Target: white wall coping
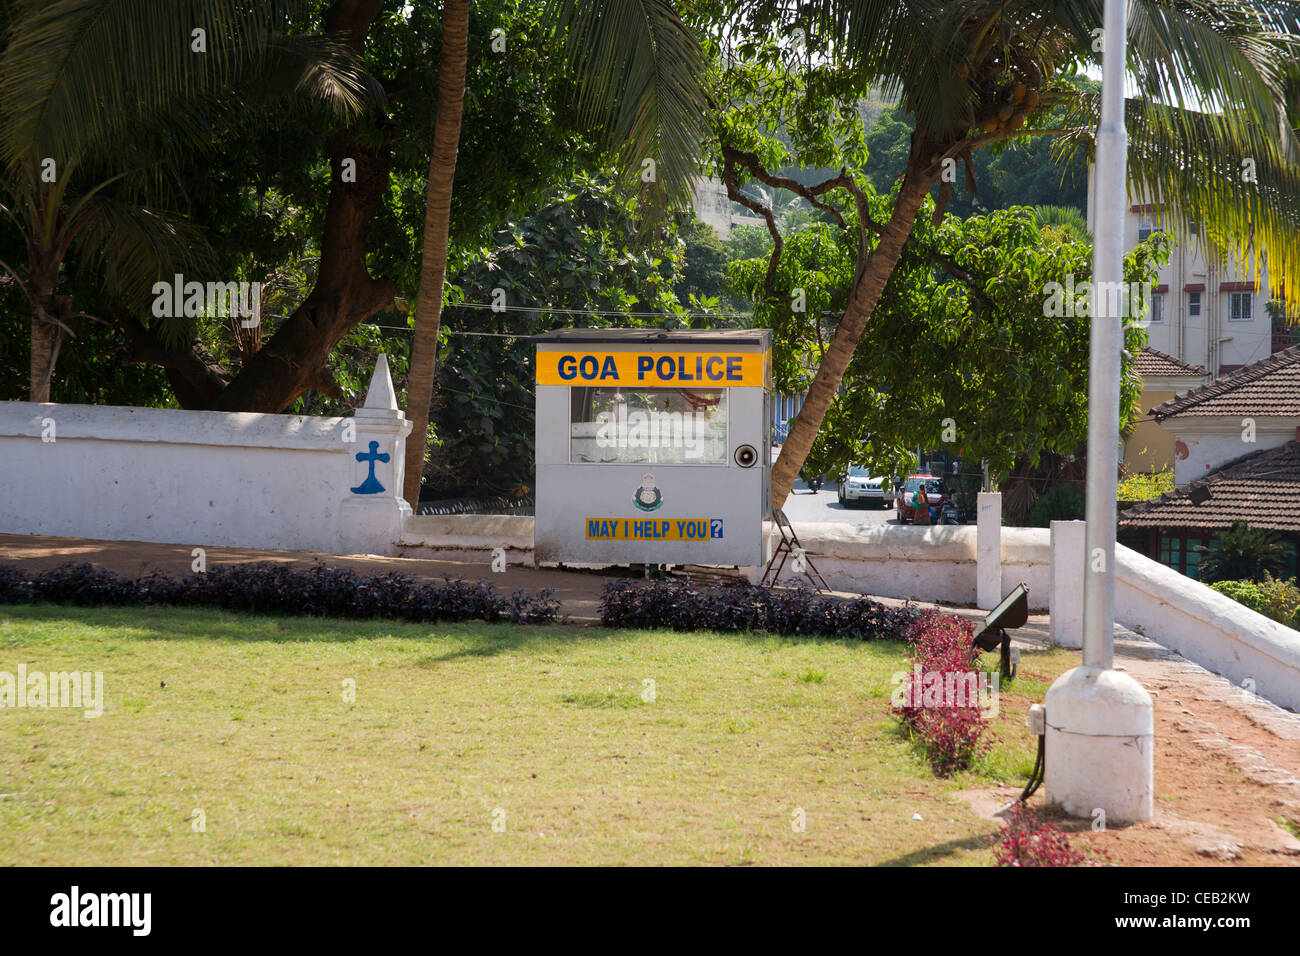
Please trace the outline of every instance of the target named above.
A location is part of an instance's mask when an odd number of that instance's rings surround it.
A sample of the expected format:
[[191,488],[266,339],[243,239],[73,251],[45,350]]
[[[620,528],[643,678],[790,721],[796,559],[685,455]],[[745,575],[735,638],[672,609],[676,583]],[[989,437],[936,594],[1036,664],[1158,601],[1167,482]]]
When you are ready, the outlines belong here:
[[[1151,597],[1202,621],[1214,629],[1231,635],[1241,643],[1300,675],[1300,633],[1253,610],[1225,595],[1129,548],[1117,544],[1116,554],[1119,576],[1124,583],[1139,588]],[[1148,635],[1160,642],[1159,635]],[[1177,639],[1170,641],[1177,650]]]
[[308,450],[346,454],[352,449],[343,440],[345,418],[130,407],[18,402],[0,402],[0,437],[42,438],[46,418],[54,421],[56,441],[79,439],[256,448]]
[[976,559],[976,528],[972,526],[935,525],[921,526],[880,525],[863,528],[847,523],[811,523],[799,522],[792,525],[804,548],[815,556],[819,554],[861,560],[901,560],[946,563],[974,563]]

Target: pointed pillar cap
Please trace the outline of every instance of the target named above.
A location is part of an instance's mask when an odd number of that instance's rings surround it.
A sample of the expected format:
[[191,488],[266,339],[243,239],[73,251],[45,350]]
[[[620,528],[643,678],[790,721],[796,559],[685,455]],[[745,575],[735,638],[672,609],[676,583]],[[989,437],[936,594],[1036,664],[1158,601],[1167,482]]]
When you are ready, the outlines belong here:
[[380,352],[371,380],[363,408],[381,410],[396,411],[398,407],[395,391],[392,381],[386,354]]

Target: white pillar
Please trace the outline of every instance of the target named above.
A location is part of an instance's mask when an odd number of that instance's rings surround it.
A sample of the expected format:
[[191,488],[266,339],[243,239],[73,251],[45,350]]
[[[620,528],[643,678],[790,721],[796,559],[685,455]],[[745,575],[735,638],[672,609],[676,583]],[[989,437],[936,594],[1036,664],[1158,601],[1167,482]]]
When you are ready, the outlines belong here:
[[[1116,503],[1121,355],[1124,316],[1111,307],[1112,302],[1122,310],[1122,302],[1106,293],[1095,294],[1090,340],[1088,444],[1085,549],[1081,578],[1083,586],[1082,665],[1057,678],[1046,696],[1045,796],[1073,816],[1095,817],[1100,810],[1107,823],[1136,822],[1152,817],[1154,728],[1152,699],[1134,678],[1113,669]],[[1121,287],[1124,273],[1127,138],[1124,124],[1127,0],[1105,0],[1100,124],[1096,152],[1093,290]]]
[[377,362],[364,405],[356,411],[352,422],[356,433],[350,451],[350,478],[342,492],[345,496],[340,508],[339,553],[397,554],[397,545],[412,510],[402,497],[405,437],[413,427],[398,407],[386,356],[381,354]]
[[1051,583],[1050,604],[1051,637],[1054,643],[1064,648],[1077,649],[1082,647],[1082,616],[1083,598],[1080,584],[1084,575],[1085,521],[1052,521],[1050,528],[1050,575]]
[[1002,600],[1001,515],[1002,511],[1001,492],[980,492],[977,498],[977,606],[984,610],[991,610]]
[[1073,816],[1097,819],[1097,810],[1102,811],[1106,825],[1147,820],[1153,815],[1154,720],[1151,698],[1135,679],[1121,672],[1082,665],[1065,673],[1053,683],[1046,696],[1045,800]]

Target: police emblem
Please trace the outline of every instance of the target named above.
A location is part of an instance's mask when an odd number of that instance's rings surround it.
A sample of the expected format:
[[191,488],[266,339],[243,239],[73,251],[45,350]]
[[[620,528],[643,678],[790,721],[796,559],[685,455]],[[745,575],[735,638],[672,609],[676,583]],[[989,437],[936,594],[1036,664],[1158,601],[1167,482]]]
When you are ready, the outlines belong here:
[[648,473],[643,476],[642,485],[634,492],[633,503],[638,509],[648,512],[656,510],[661,507],[663,500],[662,492],[654,485],[655,479],[653,474]]

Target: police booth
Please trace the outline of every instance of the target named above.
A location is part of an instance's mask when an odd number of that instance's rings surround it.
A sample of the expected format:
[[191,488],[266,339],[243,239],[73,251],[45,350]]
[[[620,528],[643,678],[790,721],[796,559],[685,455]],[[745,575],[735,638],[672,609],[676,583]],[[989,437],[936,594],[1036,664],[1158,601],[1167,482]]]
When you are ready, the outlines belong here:
[[770,421],[771,355],[769,330],[674,331],[611,329],[567,329],[536,336],[536,509],[534,541],[536,563],[626,564],[633,563],[757,567],[763,562],[763,522],[770,512]]

